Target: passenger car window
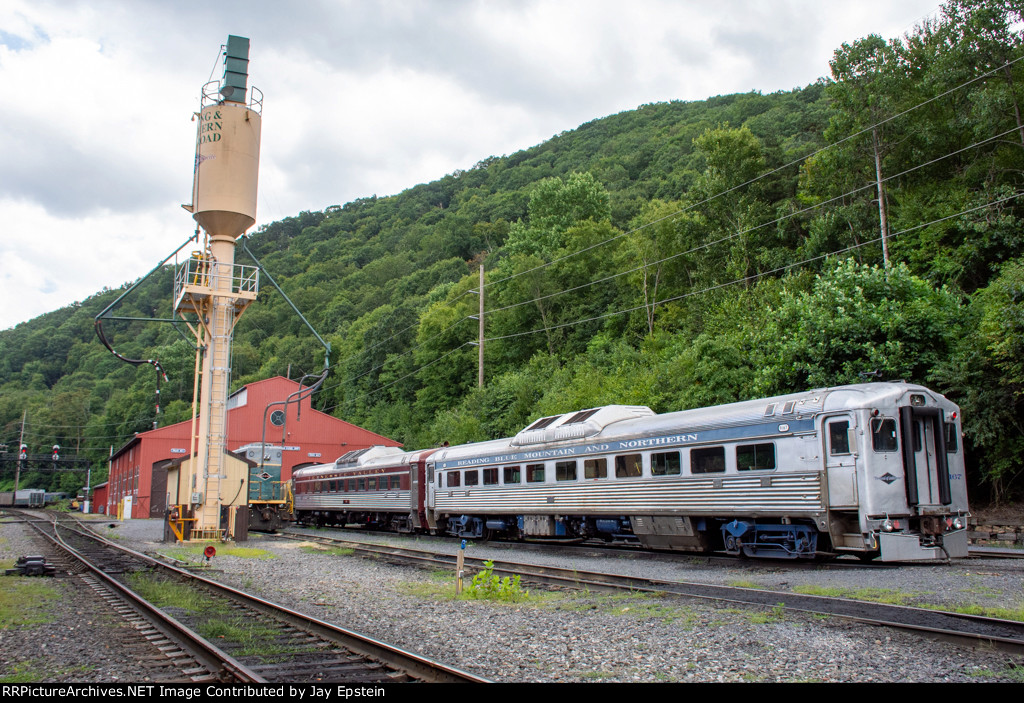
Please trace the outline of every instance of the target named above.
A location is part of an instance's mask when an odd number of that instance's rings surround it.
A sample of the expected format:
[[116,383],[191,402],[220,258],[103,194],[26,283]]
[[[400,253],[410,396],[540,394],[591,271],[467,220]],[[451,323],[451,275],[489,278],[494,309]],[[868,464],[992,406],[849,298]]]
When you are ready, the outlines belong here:
[[741,445],[736,447],[737,467],[738,471],[755,470],[771,470],[776,468],[775,447],[774,443],[761,443],[750,445]]
[[642,456],[637,454],[615,456],[616,478],[638,477],[642,475]]
[[498,485],[498,468],[489,468],[483,470],[483,485]]
[[677,475],[681,473],[681,467],[680,454],[677,450],[673,452],[659,453],[653,453],[651,456],[651,474],[656,476],[669,475]]
[[565,462],[556,462],[555,467],[557,481],[573,481],[576,479],[577,461],[567,461]]
[[946,449],[947,453],[956,453],[958,449],[959,439],[959,433],[956,424],[951,422],[949,423],[945,423],[945,435]]
[[874,418],[871,422],[873,449],[877,452],[888,452],[897,451],[898,447],[895,419],[890,418]]
[[545,479],[544,464],[526,465],[526,479],[528,483],[543,482]]
[[457,471],[452,471],[447,473],[447,487],[458,487],[460,484],[460,473]]
[[830,455],[841,455],[850,454],[849,437],[849,422],[846,420],[828,422]]
[[690,458],[691,468],[691,473],[695,474],[716,473],[720,473],[725,471],[725,452],[724,447],[709,447],[692,449]]
[[586,479],[607,478],[607,458],[599,458],[597,459],[589,459],[584,461],[584,474]]
[[505,485],[521,483],[521,471],[519,466],[507,466],[503,468],[504,476],[504,483]]

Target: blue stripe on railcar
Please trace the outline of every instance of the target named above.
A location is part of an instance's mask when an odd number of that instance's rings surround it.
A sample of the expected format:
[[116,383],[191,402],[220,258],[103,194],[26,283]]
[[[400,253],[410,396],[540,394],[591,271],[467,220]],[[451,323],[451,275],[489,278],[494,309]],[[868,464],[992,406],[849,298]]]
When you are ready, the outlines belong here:
[[784,423],[772,422],[708,430],[625,440],[613,440],[602,443],[591,443],[547,449],[540,449],[478,457],[471,457],[438,462],[438,469],[451,469],[492,464],[509,463],[565,457],[581,457],[641,449],[668,448],[708,442],[721,442],[759,437],[787,436],[802,432],[814,431],[814,419],[800,419]]

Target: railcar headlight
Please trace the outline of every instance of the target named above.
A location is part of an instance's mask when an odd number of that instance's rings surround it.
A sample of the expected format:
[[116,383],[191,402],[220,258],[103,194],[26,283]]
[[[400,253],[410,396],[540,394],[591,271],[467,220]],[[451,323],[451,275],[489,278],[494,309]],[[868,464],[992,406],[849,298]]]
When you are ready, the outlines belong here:
[[965,525],[962,517],[958,516],[952,520],[951,525],[953,529],[958,530],[963,529]]
[[911,406],[925,406],[926,402],[925,396],[920,394],[910,394],[910,402]]
[[882,529],[887,532],[892,532],[894,528],[894,524],[893,521],[887,518],[882,524]]

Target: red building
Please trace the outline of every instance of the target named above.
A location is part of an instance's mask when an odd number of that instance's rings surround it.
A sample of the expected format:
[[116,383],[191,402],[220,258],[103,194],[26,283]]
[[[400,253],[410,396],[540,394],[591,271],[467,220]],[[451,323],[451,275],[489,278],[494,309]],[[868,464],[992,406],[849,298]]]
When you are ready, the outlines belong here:
[[[233,451],[247,444],[262,442],[282,446],[282,481],[289,481],[294,468],[330,462],[345,452],[375,445],[402,446],[397,442],[311,408],[310,398],[288,404],[286,413],[283,402],[300,388],[299,383],[279,376],[249,384],[229,396],[227,416],[228,451]],[[123,517],[142,518],[163,517],[166,503],[166,467],[173,460],[188,455],[192,425],[191,420],[137,434],[112,455],[105,502],[95,498],[92,511],[116,516],[119,503],[127,497],[131,497],[131,514]]]

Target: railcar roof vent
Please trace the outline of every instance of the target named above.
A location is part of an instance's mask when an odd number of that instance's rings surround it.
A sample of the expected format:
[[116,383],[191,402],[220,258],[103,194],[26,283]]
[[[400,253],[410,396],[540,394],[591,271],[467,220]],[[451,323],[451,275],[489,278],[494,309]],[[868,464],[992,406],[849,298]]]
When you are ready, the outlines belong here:
[[655,414],[650,408],[643,406],[610,405],[581,411],[570,414],[546,417],[535,422],[516,435],[510,443],[514,446],[522,446],[577,439],[597,435],[610,424],[636,418],[651,416]]
[[337,467],[355,465],[374,458],[402,452],[401,448],[381,445],[373,445],[373,446],[361,449],[349,451],[338,458],[335,462]]

